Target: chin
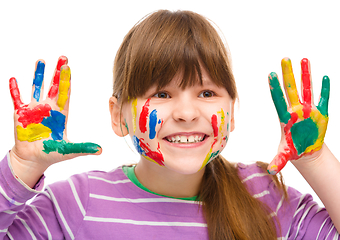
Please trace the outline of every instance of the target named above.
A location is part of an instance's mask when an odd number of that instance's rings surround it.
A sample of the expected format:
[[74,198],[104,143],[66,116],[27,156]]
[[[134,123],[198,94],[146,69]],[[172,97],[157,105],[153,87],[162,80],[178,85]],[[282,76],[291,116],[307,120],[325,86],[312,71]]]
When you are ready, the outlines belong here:
[[189,161],[173,162],[174,161],[168,162],[165,159],[164,163],[165,167],[170,170],[178,173],[181,174],[187,175],[194,174],[205,168],[202,168],[203,160],[201,161],[197,161],[193,162]]

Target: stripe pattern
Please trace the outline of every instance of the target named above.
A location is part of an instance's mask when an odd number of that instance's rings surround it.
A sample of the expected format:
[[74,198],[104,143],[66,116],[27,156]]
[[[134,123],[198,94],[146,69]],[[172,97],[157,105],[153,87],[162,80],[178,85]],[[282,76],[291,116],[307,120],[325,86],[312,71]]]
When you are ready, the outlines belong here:
[[[5,158],[0,164],[0,240],[6,235],[8,239],[140,239],[208,239],[207,225],[202,214],[200,202],[175,199],[158,196],[145,191],[137,187],[126,177],[121,168],[108,172],[95,171],[73,176],[66,180],[50,185],[34,199],[31,205],[25,205],[25,201],[32,197],[31,193],[14,178]],[[290,203],[286,202],[276,190],[275,185],[268,176],[255,164],[238,166],[240,178],[254,198],[264,202],[272,209],[269,217],[276,217],[280,220],[282,236],[278,236],[278,239],[339,239],[339,235],[333,225],[325,209],[319,208],[309,195],[303,195],[292,188],[287,189],[290,199]],[[20,199],[15,193],[21,193]]]

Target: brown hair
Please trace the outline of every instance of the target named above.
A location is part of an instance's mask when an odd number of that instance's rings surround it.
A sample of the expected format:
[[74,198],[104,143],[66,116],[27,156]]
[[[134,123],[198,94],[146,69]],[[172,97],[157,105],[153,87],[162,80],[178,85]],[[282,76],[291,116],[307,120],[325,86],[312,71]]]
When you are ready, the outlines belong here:
[[[226,89],[233,100],[237,99],[236,84],[232,72],[228,52],[215,28],[211,25],[207,19],[198,14],[187,11],[172,12],[163,10],[152,13],[134,26],[125,37],[116,55],[114,66],[114,76],[113,95],[122,103],[134,98],[142,96],[151,86],[155,85],[160,89],[166,86],[179,71],[183,77],[179,87],[183,88],[197,84],[202,84],[201,67],[205,68],[213,82],[217,85]],[[206,166],[204,175],[199,193],[199,198],[202,202],[202,207],[208,226],[209,238],[213,240],[227,239],[276,239],[276,230],[274,220],[268,217],[270,211],[264,204],[252,197],[239,178],[236,168],[222,157],[218,156]],[[272,177],[279,187],[284,193],[284,185],[276,177]]]

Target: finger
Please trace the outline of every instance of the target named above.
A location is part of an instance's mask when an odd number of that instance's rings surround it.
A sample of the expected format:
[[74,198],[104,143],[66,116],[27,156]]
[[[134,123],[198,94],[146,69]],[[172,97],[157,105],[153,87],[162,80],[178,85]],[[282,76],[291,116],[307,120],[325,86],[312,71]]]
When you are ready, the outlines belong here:
[[299,105],[299,99],[295,81],[292,69],[291,60],[288,58],[284,58],[283,60],[282,58],[281,64],[283,76],[283,80],[285,88],[287,94],[287,98],[290,106],[294,106]]
[[57,96],[59,87],[59,83],[60,73],[61,68],[63,65],[67,65],[68,61],[67,57],[63,56],[62,56],[60,57],[59,57],[57,65],[55,69],[53,78],[51,84],[48,94],[47,98],[53,99]]
[[302,89],[301,90],[303,102],[308,105],[312,105],[310,104],[314,101],[313,100],[312,84],[311,77],[310,63],[309,60],[307,58],[305,58],[301,60],[301,87]]
[[45,66],[45,62],[42,60],[38,60],[36,63],[36,67],[33,81],[32,94],[32,100],[34,99],[38,102],[39,102],[43,94],[43,82]]
[[43,142],[44,146],[44,150],[43,151],[48,154],[52,152],[57,152],[64,155],[69,154],[82,154],[80,155],[89,154],[93,154],[97,155],[101,154],[102,150],[102,148],[97,144],[88,142],[82,143],[74,143],[66,142],[65,140],[59,141],[47,140]]
[[275,157],[272,161],[268,166],[267,170],[269,174],[274,175],[280,172],[284,167],[287,164],[288,160],[287,153],[282,153],[282,152],[275,156]]
[[287,124],[290,119],[290,114],[287,110],[287,106],[285,98],[284,98],[282,90],[276,73],[272,72],[268,77],[270,88],[272,98],[280,120],[280,122]]
[[9,86],[10,92],[14,106],[15,110],[18,110],[23,104],[17,82],[15,78],[14,77],[9,80]]
[[323,78],[321,92],[320,99],[317,107],[321,114],[325,116],[328,116],[328,106],[330,91],[330,80],[328,76],[324,76]]
[[63,65],[61,69],[60,75],[59,90],[57,104],[60,108],[60,110],[66,109],[67,111],[68,109],[70,92],[70,87],[71,73],[70,69],[67,65]]

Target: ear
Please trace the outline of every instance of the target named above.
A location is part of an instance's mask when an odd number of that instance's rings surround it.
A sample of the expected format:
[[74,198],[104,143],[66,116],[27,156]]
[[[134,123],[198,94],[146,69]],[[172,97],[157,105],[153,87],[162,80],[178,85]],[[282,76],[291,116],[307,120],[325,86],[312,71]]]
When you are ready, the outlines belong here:
[[230,132],[232,132],[235,128],[234,112],[234,109],[235,101],[236,100],[232,101],[231,105],[230,114]]
[[121,112],[121,106],[122,105],[118,104],[118,101],[116,97],[111,97],[109,100],[109,107],[111,119],[111,123],[113,131],[119,136],[122,137],[126,136],[128,134],[128,130],[125,124],[124,115],[123,117],[123,112]]

